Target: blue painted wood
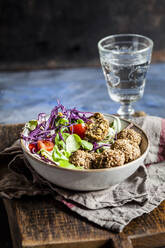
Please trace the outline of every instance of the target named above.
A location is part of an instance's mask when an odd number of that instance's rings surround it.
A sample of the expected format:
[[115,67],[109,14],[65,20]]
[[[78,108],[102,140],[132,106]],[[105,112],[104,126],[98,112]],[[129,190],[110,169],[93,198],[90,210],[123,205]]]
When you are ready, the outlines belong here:
[[[120,105],[112,101],[109,97],[101,68],[79,68],[75,69],[64,69],[48,70],[24,72],[0,72],[0,123],[18,123],[27,121],[36,117],[38,113],[43,112],[49,113],[55,104],[58,97],[64,105],[68,107],[72,107],[76,106],[79,110],[90,111],[98,111],[106,113],[115,113]],[[145,111],[147,114],[165,117],[165,63],[160,64],[152,64],[148,73],[145,91],[143,98],[136,103],[134,105],[137,110]]]

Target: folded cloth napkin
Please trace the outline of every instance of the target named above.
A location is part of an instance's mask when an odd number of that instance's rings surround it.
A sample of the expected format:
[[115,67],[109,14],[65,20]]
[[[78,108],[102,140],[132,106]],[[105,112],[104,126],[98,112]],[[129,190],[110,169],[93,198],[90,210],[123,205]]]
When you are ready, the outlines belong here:
[[148,166],[141,165],[135,173],[123,182],[104,190],[89,192],[76,192],[60,188],[44,179],[34,171],[26,159],[25,159],[21,149],[19,140],[15,142],[12,146],[0,153],[0,158],[1,164],[7,160],[9,161],[9,169],[6,175],[0,181],[0,194],[2,197],[13,198],[18,198],[23,195],[52,194],[56,199],[64,204],[69,208],[82,216],[95,223],[110,230],[120,232],[133,219],[145,213],[149,213],[165,199],[165,124],[165,120],[157,117],[146,116],[148,117],[139,117],[133,121],[141,127],[148,135],[150,142],[150,149],[147,157],[144,163]]

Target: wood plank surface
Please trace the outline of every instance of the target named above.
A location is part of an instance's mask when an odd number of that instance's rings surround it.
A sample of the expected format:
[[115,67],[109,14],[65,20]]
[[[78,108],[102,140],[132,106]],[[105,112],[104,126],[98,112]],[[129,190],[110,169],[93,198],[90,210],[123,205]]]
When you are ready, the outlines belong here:
[[[57,247],[100,247],[107,243],[111,243],[111,239],[112,235],[110,232],[101,229],[92,224],[87,222],[84,218],[81,218],[76,214],[72,212],[62,205],[56,201],[50,196],[44,197],[40,197],[25,197],[20,200],[4,200],[5,205],[8,213],[9,219],[14,216],[15,220],[10,223],[11,231],[12,236],[15,247],[50,247],[54,245]],[[19,240],[19,244],[15,242],[15,239]],[[15,226],[17,222],[17,227]],[[17,235],[15,235],[17,231]],[[21,237],[19,236],[21,233]]]
[[24,197],[18,200],[4,200],[9,219],[10,228],[14,246],[14,248],[29,248],[33,247],[37,248],[60,247],[58,248],[78,247],[82,248],[87,247],[91,248],[104,247],[127,248],[153,248],[165,246],[165,201],[157,208],[150,213],[137,218],[125,227],[124,231],[118,234],[106,230],[90,222],[69,210],[51,196],[41,197],[37,196],[35,197]]

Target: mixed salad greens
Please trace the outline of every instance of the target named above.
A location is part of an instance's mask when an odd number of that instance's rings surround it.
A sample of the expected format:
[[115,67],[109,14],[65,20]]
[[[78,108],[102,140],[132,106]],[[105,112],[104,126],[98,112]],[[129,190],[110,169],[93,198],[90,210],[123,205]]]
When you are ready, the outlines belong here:
[[109,132],[105,140],[103,140],[100,142],[90,142],[85,139],[86,123],[90,121],[89,117],[90,118],[94,113],[78,111],[76,108],[71,109],[67,109],[58,101],[58,105],[54,107],[49,116],[44,113],[40,113],[37,120],[32,120],[26,123],[23,133],[21,136],[25,141],[27,147],[31,153],[36,154],[43,160],[49,163],[53,163],[62,167],[69,168],[80,169],[84,169],[81,167],[77,167],[69,162],[69,158],[71,154],[79,149],[88,150],[86,151],[92,152],[94,151],[99,153],[104,149],[109,148],[116,138],[116,134],[121,130],[121,124],[119,118],[115,117],[113,122],[109,125]]

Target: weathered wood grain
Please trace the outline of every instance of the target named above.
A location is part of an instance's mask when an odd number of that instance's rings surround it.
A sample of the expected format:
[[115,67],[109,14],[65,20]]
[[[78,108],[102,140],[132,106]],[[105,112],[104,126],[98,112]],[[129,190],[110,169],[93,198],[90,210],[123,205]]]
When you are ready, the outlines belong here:
[[159,247],[165,245],[165,201],[157,208],[149,214],[146,214],[133,220],[119,235],[99,227],[76,214],[65,207],[56,201],[50,196],[45,197],[25,197],[19,200],[4,200],[5,205],[8,213],[14,248],[18,247],[29,248],[34,247],[38,248],[53,247],[58,247],[62,248],[69,247],[96,247],[135,248],[150,248]]
[[165,246],[165,201],[162,202],[162,203],[149,214],[145,214],[140,217],[139,217],[134,220],[126,227],[125,228],[123,234],[127,236],[131,241],[134,247],[140,248],[145,247],[143,248],[160,247]]
[[[16,248],[21,248],[21,244],[20,242],[21,238],[21,234],[18,226],[17,217],[15,213],[14,204],[13,206],[12,201],[9,202],[11,203],[5,206],[7,206],[6,211],[7,209],[8,219],[10,228],[10,232],[13,244],[13,246],[14,248],[18,247]],[[4,200],[3,202],[5,202]]]
[[[7,200],[4,200],[7,211],[10,217],[15,215],[15,220],[18,225],[21,238],[17,237],[17,242],[19,239],[19,245],[14,247],[48,247],[54,244],[58,247],[62,248],[67,247],[101,247],[107,243],[112,243],[111,239],[112,235],[110,232],[101,229],[90,223],[86,222],[86,220],[80,217],[67,209],[62,205],[56,201],[50,196],[48,197],[25,197],[24,199],[11,201]],[[15,227],[11,222],[10,224],[12,237],[15,245]]]

